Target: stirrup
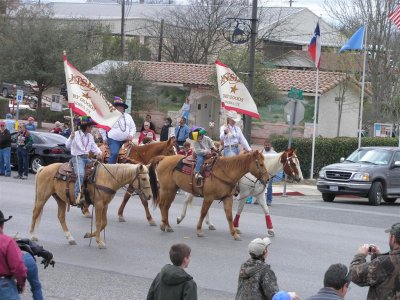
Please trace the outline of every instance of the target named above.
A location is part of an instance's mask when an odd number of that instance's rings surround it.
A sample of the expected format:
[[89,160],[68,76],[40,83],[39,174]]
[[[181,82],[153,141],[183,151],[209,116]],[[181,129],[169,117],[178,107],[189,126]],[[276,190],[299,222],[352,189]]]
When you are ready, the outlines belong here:
[[195,174],[195,178],[198,179],[203,179],[203,177],[200,172],[199,172]]

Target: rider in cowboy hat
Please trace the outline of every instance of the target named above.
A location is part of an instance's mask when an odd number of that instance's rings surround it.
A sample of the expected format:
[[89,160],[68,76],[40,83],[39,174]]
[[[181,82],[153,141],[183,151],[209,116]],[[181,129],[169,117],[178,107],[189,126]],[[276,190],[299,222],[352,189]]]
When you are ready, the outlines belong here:
[[5,219],[3,212],[0,210],[0,295],[9,295],[9,299],[20,299],[18,294],[24,291],[27,274],[27,270],[22,259],[22,255],[21,251],[16,242],[13,238],[3,233],[4,227],[4,223],[11,219],[12,215]]
[[235,156],[239,154],[239,149],[238,145],[241,144],[246,151],[252,151],[239,126],[235,124],[241,120],[241,116],[236,113],[238,112],[232,111],[228,111],[226,115],[227,121],[226,125],[222,126],[220,130],[220,139],[224,146],[223,151],[224,156]]
[[122,114],[119,118],[114,124],[111,129],[107,132],[103,129],[99,130],[102,136],[103,142],[109,146],[110,152],[110,156],[108,162],[109,164],[113,164],[117,163],[118,155],[121,148],[123,144],[127,141],[131,142],[133,139],[136,132],[136,126],[130,114],[124,112],[129,106],[119,97],[115,95],[113,106]]

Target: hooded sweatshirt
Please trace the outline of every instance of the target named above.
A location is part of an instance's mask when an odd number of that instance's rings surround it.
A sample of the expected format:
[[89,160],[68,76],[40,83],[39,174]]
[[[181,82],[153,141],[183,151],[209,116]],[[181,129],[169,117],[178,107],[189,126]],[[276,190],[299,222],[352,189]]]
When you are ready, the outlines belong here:
[[275,274],[272,270],[269,265],[262,261],[257,259],[250,258],[246,262],[242,264],[239,275],[238,288],[236,296],[236,300],[245,300],[249,299],[256,300],[271,300],[275,293],[277,293],[279,290]]
[[185,299],[190,300],[197,300],[197,286],[192,276],[185,272],[185,270],[180,267],[174,265],[166,264],[161,270],[153,281],[150,288],[147,296],[147,300],[168,300],[172,299],[177,300]]

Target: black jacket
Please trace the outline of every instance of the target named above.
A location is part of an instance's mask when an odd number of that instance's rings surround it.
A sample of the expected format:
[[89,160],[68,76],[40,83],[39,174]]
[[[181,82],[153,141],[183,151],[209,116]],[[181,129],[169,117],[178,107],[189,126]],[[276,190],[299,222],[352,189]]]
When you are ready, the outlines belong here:
[[11,135],[8,129],[5,129],[4,132],[0,132],[0,149],[4,149],[8,147],[11,147]]

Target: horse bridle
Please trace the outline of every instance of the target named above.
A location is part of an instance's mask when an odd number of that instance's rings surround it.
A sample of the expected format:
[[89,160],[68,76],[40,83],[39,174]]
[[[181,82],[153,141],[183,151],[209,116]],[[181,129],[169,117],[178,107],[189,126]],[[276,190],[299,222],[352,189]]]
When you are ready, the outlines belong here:
[[292,163],[294,164],[294,162],[291,162],[290,161],[295,158],[298,159],[296,155],[294,153],[293,155],[289,157],[289,155],[286,159],[285,163],[283,165],[283,171],[285,171],[285,167],[288,166],[289,166],[291,175],[288,176],[293,176],[291,177],[295,178],[296,174],[292,166]]

